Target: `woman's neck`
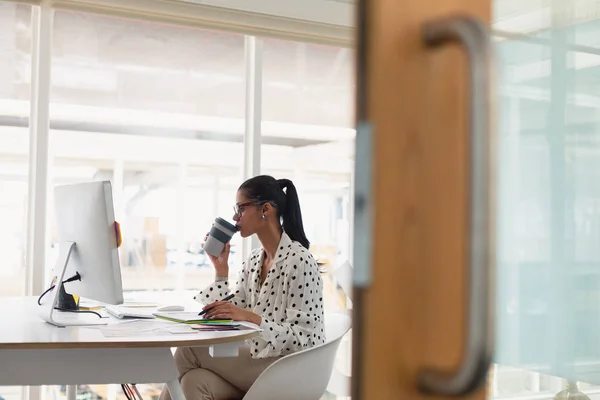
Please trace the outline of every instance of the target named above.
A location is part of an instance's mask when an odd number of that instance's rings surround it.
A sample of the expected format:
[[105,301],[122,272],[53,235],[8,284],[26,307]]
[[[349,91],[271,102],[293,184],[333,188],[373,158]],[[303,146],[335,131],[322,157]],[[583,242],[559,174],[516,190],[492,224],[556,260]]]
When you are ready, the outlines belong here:
[[268,260],[274,259],[283,232],[280,226],[269,225],[265,230],[257,234],[259,240],[266,254]]

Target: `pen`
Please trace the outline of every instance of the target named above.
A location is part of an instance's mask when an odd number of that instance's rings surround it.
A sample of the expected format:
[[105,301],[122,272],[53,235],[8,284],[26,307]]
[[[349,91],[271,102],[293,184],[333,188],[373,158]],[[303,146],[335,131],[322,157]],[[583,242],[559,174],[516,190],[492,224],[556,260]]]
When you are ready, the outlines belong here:
[[[230,295],[219,301],[227,301],[232,299],[232,298],[236,296],[233,294]],[[198,315],[203,315],[203,314],[213,308],[211,307],[212,308],[205,309],[201,311]]]

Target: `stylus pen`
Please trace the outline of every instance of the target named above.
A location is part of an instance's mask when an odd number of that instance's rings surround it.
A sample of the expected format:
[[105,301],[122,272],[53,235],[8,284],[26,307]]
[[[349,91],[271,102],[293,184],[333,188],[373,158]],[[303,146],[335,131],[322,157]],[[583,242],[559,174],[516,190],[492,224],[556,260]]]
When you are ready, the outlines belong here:
[[[233,294],[231,294],[220,301],[227,301],[232,299],[232,298],[236,296]],[[204,314],[206,312],[213,308],[212,307],[210,308],[202,310],[198,315],[200,315],[199,316]]]

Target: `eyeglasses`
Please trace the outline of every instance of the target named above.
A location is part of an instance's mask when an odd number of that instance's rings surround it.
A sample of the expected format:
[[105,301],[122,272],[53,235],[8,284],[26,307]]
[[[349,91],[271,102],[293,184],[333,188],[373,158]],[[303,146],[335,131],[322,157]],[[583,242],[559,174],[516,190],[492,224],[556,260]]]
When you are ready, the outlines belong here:
[[250,206],[259,206],[268,203],[275,207],[275,204],[272,202],[267,200],[264,200],[260,201],[252,201],[243,203],[239,203],[233,206],[234,212],[238,217],[241,217],[243,212],[245,211],[245,207]]

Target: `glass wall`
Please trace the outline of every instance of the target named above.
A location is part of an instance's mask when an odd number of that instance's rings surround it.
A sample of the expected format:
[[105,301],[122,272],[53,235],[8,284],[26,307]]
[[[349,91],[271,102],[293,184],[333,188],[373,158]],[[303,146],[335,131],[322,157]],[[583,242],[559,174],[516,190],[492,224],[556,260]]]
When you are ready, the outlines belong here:
[[[353,50],[349,49],[322,45],[271,39],[264,39],[263,54],[263,135],[270,136],[271,123],[293,123],[318,127],[323,135],[326,127],[341,128],[351,128],[354,124],[353,112],[354,102]],[[321,137],[312,130],[310,137],[317,139]]]
[[[262,154],[261,165],[263,172],[279,178],[290,178],[297,187],[301,203],[306,234],[311,242],[311,252],[328,271],[350,259],[350,195],[351,175],[354,164],[354,132],[351,128],[354,123],[353,101],[354,96],[353,54],[350,49],[270,39],[264,39],[263,48]],[[329,308],[344,307],[346,296],[338,292],[330,274],[326,274],[326,301]]]
[[578,388],[594,399],[600,390],[600,346],[595,334],[599,326],[600,254],[598,250],[600,206],[600,150],[599,146],[600,74],[600,23],[597,4],[590,1],[555,0],[550,2],[525,1],[521,2],[495,1],[494,25],[497,34],[496,47],[501,72],[499,82],[499,171],[497,344],[496,365],[491,380],[491,398],[551,398],[568,386],[566,379],[572,380],[569,390],[574,390],[575,381],[584,381]]
[[7,3],[0,3],[0,77],[0,149],[0,219],[3,227],[0,231],[0,252],[3,256],[3,261],[0,267],[0,296],[16,296],[25,294],[25,258],[27,226],[26,219],[27,206],[29,137],[28,123],[31,73],[31,17],[32,11],[30,6]]
[[[245,36],[236,34],[64,10],[54,10],[52,23],[51,82],[50,105],[49,161],[47,166],[50,186],[98,180],[111,180],[116,214],[123,236],[120,258],[126,300],[146,300],[159,303],[179,303],[213,280],[214,271],[200,246],[215,217],[232,218],[236,192],[243,179],[246,95]],[[327,271],[350,258],[351,175],[354,155],[352,50],[264,38],[263,65],[261,172],[292,179],[298,187],[311,250]],[[26,210],[31,197],[28,172],[30,101],[32,69],[32,32],[37,21],[34,7],[0,2],[0,129],[0,218],[5,228],[0,233],[0,245],[5,261],[0,269],[0,296],[19,296],[25,294],[25,258],[27,231]],[[58,251],[52,193],[50,189],[47,211],[49,249],[43,282],[48,282]],[[324,273],[328,309],[345,308],[345,298],[328,272]],[[120,391],[113,386],[80,387],[81,397],[122,398]],[[232,242],[232,274],[241,267],[242,243],[238,234]],[[65,398],[65,387],[49,387],[42,392],[45,400]],[[1,388],[0,397],[6,400],[21,399],[21,388]],[[160,384],[141,388],[147,396],[157,395]]]
[[[328,311],[344,311],[348,305],[346,295],[334,277],[333,270],[351,259],[351,188],[354,163],[354,88],[353,53],[350,49],[270,39],[263,39],[262,143],[261,172],[280,178],[287,178],[293,181],[298,190],[306,234],[311,243],[311,252],[323,267],[324,295],[325,306]],[[351,353],[350,340],[345,338],[339,348],[333,378],[342,389],[349,381]]]
[[[27,233],[27,223],[29,151],[29,140],[28,119],[30,106],[31,56],[32,35],[31,22],[32,9],[30,6],[0,2],[0,88],[0,219],[2,226],[0,233],[0,253],[2,257],[0,268],[0,297],[9,296],[21,296],[25,294],[25,264]],[[2,387],[0,389],[0,398],[7,400],[21,400],[22,387]]]
[[[242,181],[245,89],[244,36],[64,11],[55,12],[52,60],[51,130],[52,182],[62,184],[90,180],[112,180],[116,211],[124,236],[121,257],[124,289],[136,293],[142,291],[194,291],[213,280],[213,270],[201,248],[202,239],[216,216],[231,218],[236,189]],[[297,184],[303,204],[307,233],[313,244],[311,249],[317,258],[329,267],[349,259],[349,223],[350,181],[353,156],[351,52],[347,49],[265,39],[263,70],[262,172],[291,178]],[[232,270],[241,266],[241,239],[238,234],[233,241]],[[51,253],[54,258],[57,252],[56,237],[51,237]],[[152,294],[157,301],[167,294]]]
[[[57,184],[91,180],[108,180],[112,181],[116,214],[121,224],[124,240],[120,250],[124,289],[129,292],[198,290],[212,281],[214,274],[201,248],[204,236],[216,216],[231,217],[235,196],[233,182],[239,182],[242,176],[244,120],[244,36],[235,35],[58,10],[55,14],[52,62],[52,122],[51,145],[54,161],[53,182]],[[232,264],[239,265],[239,236],[233,242]],[[152,295],[158,302],[165,293]],[[50,240],[56,250],[56,239]]]

